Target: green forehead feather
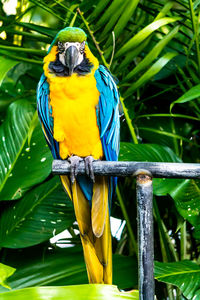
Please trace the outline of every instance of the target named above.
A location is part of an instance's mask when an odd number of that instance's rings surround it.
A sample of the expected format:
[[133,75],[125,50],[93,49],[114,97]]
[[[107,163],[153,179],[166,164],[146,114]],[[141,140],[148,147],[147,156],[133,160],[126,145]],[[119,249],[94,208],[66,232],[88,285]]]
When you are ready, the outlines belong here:
[[64,43],[67,42],[77,42],[81,43],[87,39],[87,36],[83,30],[79,28],[75,27],[67,27],[65,28],[59,32],[58,33],[56,39],[56,44],[59,41]]

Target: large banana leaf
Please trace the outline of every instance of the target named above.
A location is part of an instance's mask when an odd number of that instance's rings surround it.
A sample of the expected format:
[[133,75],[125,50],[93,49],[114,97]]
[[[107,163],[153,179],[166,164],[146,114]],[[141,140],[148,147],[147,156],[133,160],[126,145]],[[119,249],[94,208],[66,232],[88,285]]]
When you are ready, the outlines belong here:
[[81,285],[61,287],[41,287],[29,288],[0,294],[0,300],[10,300],[8,299],[23,300],[31,299],[38,300],[64,300],[68,299],[85,300],[85,299],[90,300],[113,300],[117,299],[138,300],[139,298],[138,291],[124,292],[119,291],[116,286],[95,284],[88,285]]
[[54,178],[38,186],[25,194],[23,198],[16,203],[10,205],[2,214],[0,220],[0,247],[17,248],[22,248],[41,243],[41,242],[46,240],[53,236],[55,229],[57,234],[71,225],[75,221],[72,204],[62,187],[58,177],[54,177]]
[[0,128],[0,137],[1,141],[0,146],[0,200],[18,199],[23,195],[25,191],[34,185],[44,180],[49,174],[51,170],[51,163],[52,159],[39,125],[35,128],[29,146],[28,139],[33,128],[35,120],[37,116],[34,109],[27,101],[20,100],[13,103],[9,106],[6,119]]
[[[8,285],[13,289],[19,289],[36,286],[58,286],[80,284],[84,284],[88,283],[87,273],[83,257],[82,247],[78,245],[70,248],[63,248],[61,249],[57,248],[45,249],[42,247],[32,247],[18,251],[14,250],[7,250],[6,263],[15,267],[16,271],[7,281]],[[113,254],[113,283],[121,289],[129,289],[137,285],[137,263],[134,257]],[[7,291],[5,287],[0,287],[0,293]]]
[[160,281],[167,283],[169,283],[178,287],[186,298],[186,299],[191,300],[196,300],[200,298],[200,269],[199,265],[191,261],[181,261],[179,262],[169,263],[165,263],[155,262],[155,278]]

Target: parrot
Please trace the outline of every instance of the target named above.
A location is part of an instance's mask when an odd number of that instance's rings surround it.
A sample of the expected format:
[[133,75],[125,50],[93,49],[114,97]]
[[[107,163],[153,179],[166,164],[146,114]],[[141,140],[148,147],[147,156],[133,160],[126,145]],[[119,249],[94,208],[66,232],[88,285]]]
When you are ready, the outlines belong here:
[[[86,33],[79,27],[66,27],[58,32],[50,46],[47,54],[44,58],[43,71],[37,89],[37,110],[43,132],[54,159],[67,160],[70,164],[70,175],[60,175],[62,184],[73,203],[76,219],[78,224],[89,283],[112,284],[112,242],[110,224],[111,201],[116,188],[117,177],[94,176],[93,161],[98,160],[117,161],[119,152],[119,137],[120,131],[119,108],[119,93],[115,81],[110,72],[105,66],[99,64],[98,59],[93,55],[88,46]],[[82,160],[85,164],[86,174],[82,175],[78,174],[78,166]]]

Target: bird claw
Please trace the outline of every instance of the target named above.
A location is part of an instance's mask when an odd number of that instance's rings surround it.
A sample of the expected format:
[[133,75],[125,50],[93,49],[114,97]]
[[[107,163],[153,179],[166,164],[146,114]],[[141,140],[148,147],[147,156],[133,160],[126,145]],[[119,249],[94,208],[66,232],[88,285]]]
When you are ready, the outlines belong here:
[[85,160],[85,165],[86,173],[90,178],[93,182],[95,182],[95,178],[93,168],[93,164],[94,158],[91,156],[87,156],[86,158],[85,156],[84,162]]
[[84,159],[82,158],[74,155],[74,156],[69,157],[68,160],[70,163],[71,164],[70,169],[70,177],[72,184],[75,182],[76,177],[78,173],[78,169],[79,163]]

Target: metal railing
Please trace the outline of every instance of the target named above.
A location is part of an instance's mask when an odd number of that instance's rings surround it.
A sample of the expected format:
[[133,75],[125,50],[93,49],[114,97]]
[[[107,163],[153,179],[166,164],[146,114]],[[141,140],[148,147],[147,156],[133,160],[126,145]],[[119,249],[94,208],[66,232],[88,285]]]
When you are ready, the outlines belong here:
[[[153,195],[152,178],[169,178],[196,179],[200,178],[200,164],[186,163],[169,163],[147,162],[125,162],[94,161],[93,164],[94,175],[121,176],[133,176],[137,177],[136,184],[137,212],[138,246],[139,256],[138,270],[139,278],[139,300],[154,300],[155,289],[154,284],[154,249],[153,226]],[[69,162],[60,160],[53,160],[52,172],[55,174],[62,175],[70,173],[70,166]],[[85,166],[84,162],[81,162],[78,168],[78,174],[85,174]]]

